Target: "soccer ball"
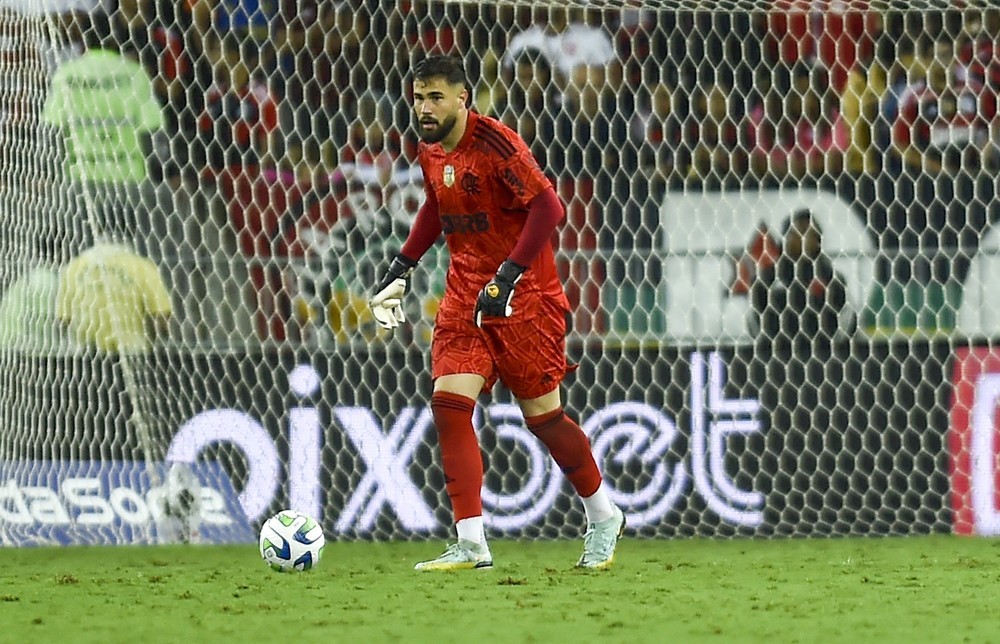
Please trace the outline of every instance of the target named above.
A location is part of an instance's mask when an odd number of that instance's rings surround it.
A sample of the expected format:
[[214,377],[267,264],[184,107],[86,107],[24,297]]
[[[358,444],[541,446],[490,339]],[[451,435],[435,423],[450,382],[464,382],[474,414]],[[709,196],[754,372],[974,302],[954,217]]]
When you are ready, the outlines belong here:
[[283,510],[264,522],[261,528],[259,540],[259,550],[264,561],[273,569],[280,572],[298,572],[310,570],[318,563],[322,555],[325,539],[322,527],[309,516],[293,510]]

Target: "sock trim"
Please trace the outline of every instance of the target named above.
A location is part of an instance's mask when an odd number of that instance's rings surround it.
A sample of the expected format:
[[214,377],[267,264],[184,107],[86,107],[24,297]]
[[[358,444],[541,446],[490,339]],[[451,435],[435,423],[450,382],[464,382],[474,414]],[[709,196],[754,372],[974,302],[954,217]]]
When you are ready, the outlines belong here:
[[431,406],[446,409],[451,409],[465,412],[474,410],[476,402],[471,398],[455,393],[442,391],[432,393]]
[[565,413],[563,407],[559,407],[544,414],[524,418],[526,425],[531,432],[535,433],[560,422]]

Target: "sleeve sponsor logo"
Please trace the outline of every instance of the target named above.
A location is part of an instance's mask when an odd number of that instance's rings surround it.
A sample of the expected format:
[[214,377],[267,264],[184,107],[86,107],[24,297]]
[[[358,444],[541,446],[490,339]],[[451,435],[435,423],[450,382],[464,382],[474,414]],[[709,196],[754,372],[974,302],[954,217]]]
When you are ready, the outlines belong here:
[[501,174],[501,177],[505,184],[519,197],[523,197],[525,193],[525,186],[519,177],[514,173],[512,169],[508,167],[503,170]]

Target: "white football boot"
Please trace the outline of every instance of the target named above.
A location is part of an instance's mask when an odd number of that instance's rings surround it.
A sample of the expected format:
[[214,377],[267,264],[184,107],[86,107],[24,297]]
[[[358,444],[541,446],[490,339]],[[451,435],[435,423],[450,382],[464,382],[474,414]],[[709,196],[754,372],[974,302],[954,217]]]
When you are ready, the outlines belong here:
[[612,564],[617,543],[623,535],[626,524],[625,516],[619,507],[615,506],[613,516],[607,520],[590,524],[584,538],[584,551],[576,566],[580,568],[593,569],[606,569]]
[[459,539],[457,543],[449,545],[444,553],[433,560],[417,563],[413,569],[420,571],[444,571],[474,569],[485,569],[492,568],[493,562],[491,553],[487,545],[482,545],[469,540]]

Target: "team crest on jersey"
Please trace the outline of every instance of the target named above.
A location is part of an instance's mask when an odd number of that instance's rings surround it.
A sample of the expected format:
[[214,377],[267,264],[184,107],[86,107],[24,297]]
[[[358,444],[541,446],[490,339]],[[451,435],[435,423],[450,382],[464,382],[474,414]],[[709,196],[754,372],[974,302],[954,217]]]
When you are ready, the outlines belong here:
[[464,173],[460,183],[462,190],[471,195],[477,195],[480,193],[479,178],[471,173],[468,172]]
[[443,172],[443,181],[446,187],[452,187],[455,182],[455,168],[450,165],[445,165]]

